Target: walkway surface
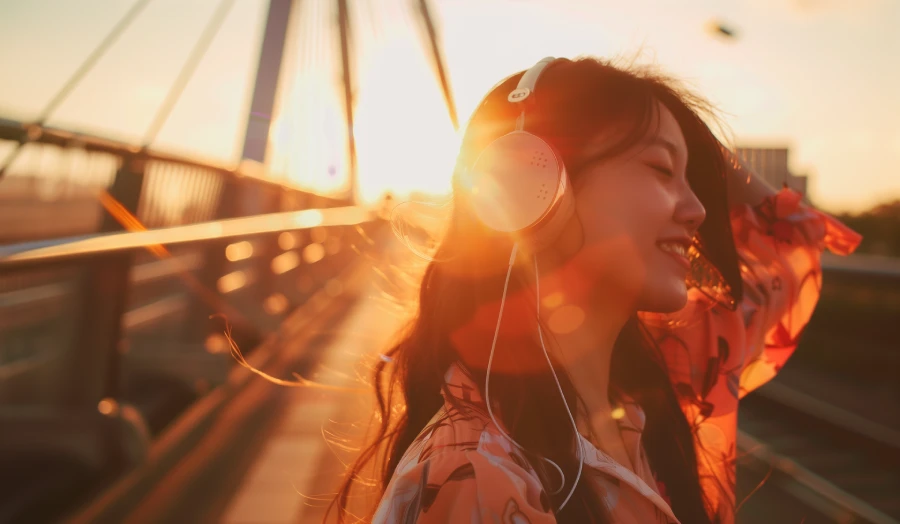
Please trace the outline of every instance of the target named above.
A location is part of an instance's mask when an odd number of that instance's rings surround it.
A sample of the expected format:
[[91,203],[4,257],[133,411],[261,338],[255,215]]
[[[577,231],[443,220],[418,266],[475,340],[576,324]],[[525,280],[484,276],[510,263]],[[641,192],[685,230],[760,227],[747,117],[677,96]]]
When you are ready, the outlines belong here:
[[348,388],[344,391],[311,387],[299,387],[288,391],[289,398],[277,424],[224,514],[223,522],[230,524],[268,524],[322,522],[326,508],[338,487],[345,470],[344,462],[352,459],[373,413],[374,399],[368,389],[362,391],[371,375],[368,368],[378,353],[385,348],[402,323],[400,308],[384,293],[385,284],[382,278],[368,279],[354,308],[333,328],[337,333],[308,378],[320,384]]

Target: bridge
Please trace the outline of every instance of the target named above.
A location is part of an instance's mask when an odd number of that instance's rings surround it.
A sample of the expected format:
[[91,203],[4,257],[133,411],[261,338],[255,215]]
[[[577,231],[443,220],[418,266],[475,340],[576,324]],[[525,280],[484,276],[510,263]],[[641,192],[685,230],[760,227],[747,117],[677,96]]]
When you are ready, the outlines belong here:
[[[398,279],[389,270],[409,263],[410,252],[396,241],[381,209],[359,200],[355,134],[344,134],[346,188],[321,192],[279,176],[267,162],[280,79],[292,59],[286,42],[300,2],[272,0],[268,6],[239,161],[228,164],[156,148],[153,144],[234,2],[218,2],[141,141],[123,140],[48,125],[50,116],[144,12],[150,0],[139,0],[125,13],[35,119],[0,119],[0,476],[0,522],[319,522],[373,409],[359,379],[375,349],[384,346],[402,322],[401,308],[390,298]],[[900,263],[894,259],[857,255],[842,259],[826,256],[822,300],[795,357],[776,380],[745,399],[740,418],[739,522],[897,522],[900,517],[900,352]],[[344,129],[354,129],[353,2],[333,1],[333,23]],[[410,2],[408,16],[417,23],[451,124],[458,121],[434,17],[426,0]],[[315,176],[333,177],[330,167]]]

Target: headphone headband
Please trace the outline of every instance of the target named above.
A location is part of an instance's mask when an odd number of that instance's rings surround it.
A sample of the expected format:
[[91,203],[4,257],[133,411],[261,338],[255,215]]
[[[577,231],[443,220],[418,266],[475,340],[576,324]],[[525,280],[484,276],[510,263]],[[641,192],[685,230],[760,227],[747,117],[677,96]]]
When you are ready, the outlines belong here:
[[[507,100],[512,103],[517,103],[524,102],[534,91],[538,80],[545,69],[557,59],[553,57],[546,57],[537,63],[524,73],[519,82],[516,89],[508,95]],[[523,106],[520,114],[516,121],[516,130],[521,132],[524,128],[525,107]]]
[[546,57],[537,63],[524,73],[519,82],[516,89],[511,92],[508,96],[508,101],[512,103],[524,102],[534,90],[538,80],[544,70],[557,59],[553,57]]

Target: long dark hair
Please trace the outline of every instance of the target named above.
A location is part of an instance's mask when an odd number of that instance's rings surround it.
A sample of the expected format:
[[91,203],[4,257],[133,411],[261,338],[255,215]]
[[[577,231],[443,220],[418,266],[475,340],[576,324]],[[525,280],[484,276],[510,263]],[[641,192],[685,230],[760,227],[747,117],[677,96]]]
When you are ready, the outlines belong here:
[[[342,523],[351,489],[366,465],[375,460],[381,494],[406,450],[444,403],[444,375],[450,363],[463,361],[477,383],[483,385],[491,334],[476,344],[461,344],[453,338],[486,307],[492,308],[501,295],[512,240],[483,229],[460,197],[456,199],[450,226],[425,273],[420,286],[418,311],[401,340],[385,353],[389,358],[375,364],[373,379],[381,419],[374,442],[362,451],[329,509],[337,502]],[[704,119],[715,118],[708,104],[666,77],[646,68],[616,66],[595,58],[556,61],[541,76],[535,110],[529,110],[528,130],[546,139],[561,154],[577,186],[579,155],[588,141],[611,126],[626,130],[613,138],[605,154],[618,155],[642,138],[657,119],[658,102],[670,110],[682,129],[688,149],[687,179],[708,213],[698,233],[708,260],[715,265],[739,300],[742,286],[731,233],[725,189],[727,163],[720,144]],[[635,314],[619,333],[612,356],[609,385],[637,400],[647,416],[642,440],[651,468],[666,486],[675,515],[684,523],[712,522],[717,509],[709,507],[701,489],[692,428],[682,412],[660,352]],[[491,396],[499,405],[502,421],[516,441],[522,444],[548,495],[558,488],[559,476],[547,469],[540,457],[551,459],[564,469],[567,479],[574,479],[578,461],[574,433],[538,343],[530,339],[499,340],[491,374]],[[505,100],[520,78],[521,72],[499,83],[478,106],[464,132],[458,166],[467,165],[492,140],[513,130],[518,109]],[[569,488],[550,498],[558,522],[611,522],[600,496],[582,479],[568,505],[558,509]],[[569,406],[579,401],[577,392],[564,373],[558,375]],[[503,323],[534,324],[533,307],[531,318],[516,318],[516,308],[508,305]],[[454,180],[455,194],[462,195],[458,175]],[[510,295],[515,295],[517,284],[511,284]]]

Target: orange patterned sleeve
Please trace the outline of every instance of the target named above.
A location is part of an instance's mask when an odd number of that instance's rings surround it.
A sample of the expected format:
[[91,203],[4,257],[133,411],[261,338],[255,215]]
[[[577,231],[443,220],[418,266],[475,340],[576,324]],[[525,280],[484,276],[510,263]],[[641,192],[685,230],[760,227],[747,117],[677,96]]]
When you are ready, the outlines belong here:
[[386,524],[433,524],[451,522],[480,522],[548,524],[556,522],[547,498],[535,474],[526,470],[527,466],[504,456],[473,449],[464,451],[443,451],[397,471],[389,484],[375,513],[373,523]]
[[854,252],[862,237],[831,216],[801,203],[801,194],[786,187],[755,208],[745,205],[733,211],[732,225],[739,256],[743,263],[744,299],[739,310],[744,320],[746,347],[742,353],[739,392],[740,398],[773,378],[796,348],[801,334],[808,323],[819,299],[822,283],[821,255],[825,248],[838,255],[847,255]]

